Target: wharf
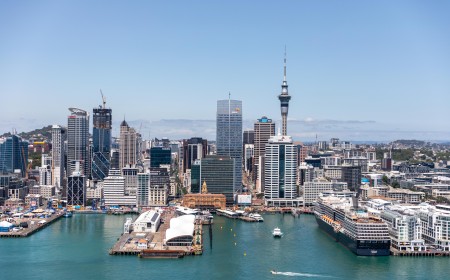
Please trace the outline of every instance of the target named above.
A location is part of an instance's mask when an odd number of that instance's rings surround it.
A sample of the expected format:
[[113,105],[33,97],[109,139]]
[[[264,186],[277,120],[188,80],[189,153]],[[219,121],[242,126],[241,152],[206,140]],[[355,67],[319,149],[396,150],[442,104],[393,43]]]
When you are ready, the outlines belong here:
[[[109,251],[109,255],[136,255],[142,258],[180,258],[186,255],[199,255],[203,253],[203,232],[201,220],[196,221],[194,228],[193,242],[193,246],[168,246],[164,244],[166,232],[170,225],[170,219],[174,217],[175,213],[174,211],[164,211],[161,218],[165,222],[160,224],[159,228],[155,233],[147,232],[143,233],[139,232],[123,233],[113,247]],[[138,242],[143,239],[147,240],[148,244],[147,249],[138,248]]]
[[445,257],[449,257],[450,255],[450,251],[426,250],[428,251],[402,251],[395,249],[391,247],[390,252],[391,250],[391,255],[396,256],[400,256],[419,257],[441,257],[441,256]]
[[[62,212],[55,213],[49,217],[45,218],[20,219],[19,218],[19,222],[27,222],[29,226],[18,231],[0,232],[0,238],[9,237],[17,238],[30,236],[36,232],[41,230],[46,227],[60,218],[64,215],[64,212],[60,211]],[[46,222],[41,222],[44,221]]]

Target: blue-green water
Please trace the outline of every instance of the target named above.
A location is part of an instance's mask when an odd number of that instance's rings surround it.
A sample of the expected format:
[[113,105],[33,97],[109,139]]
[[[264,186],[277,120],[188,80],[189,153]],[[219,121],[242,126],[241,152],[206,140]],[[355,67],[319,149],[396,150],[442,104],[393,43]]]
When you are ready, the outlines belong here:
[[[135,256],[111,256],[107,253],[121,233],[126,216],[100,215],[85,215],[75,214],[73,218],[60,220],[28,238],[14,239],[4,238],[0,240],[0,279],[169,279],[284,279],[297,278],[374,279],[446,279],[450,273],[450,259],[446,258],[381,257],[358,257],[341,245],[335,242],[317,227],[314,217],[304,215],[296,219],[290,215],[263,215],[265,223],[248,223],[216,216],[213,228],[213,246],[210,250],[208,228],[205,226],[205,251],[202,256],[188,257],[181,259],[140,259]],[[270,233],[277,225],[286,234],[280,239],[274,239]],[[271,269],[284,273],[275,275],[270,274]]]

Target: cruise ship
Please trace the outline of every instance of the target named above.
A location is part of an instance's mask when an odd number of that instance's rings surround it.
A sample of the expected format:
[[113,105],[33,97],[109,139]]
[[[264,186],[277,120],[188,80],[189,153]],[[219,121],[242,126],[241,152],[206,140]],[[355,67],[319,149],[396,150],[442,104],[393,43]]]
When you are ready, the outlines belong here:
[[357,207],[357,203],[355,199],[355,203],[352,203],[352,198],[328,196],[326,197],[319,197],[314,208],[314,213],[319,227],[333,237],[337,241],[344,245],[357,255],[364,256],[386,256],[390,255],[390,238],[387,225],[378,217],[376,217]]

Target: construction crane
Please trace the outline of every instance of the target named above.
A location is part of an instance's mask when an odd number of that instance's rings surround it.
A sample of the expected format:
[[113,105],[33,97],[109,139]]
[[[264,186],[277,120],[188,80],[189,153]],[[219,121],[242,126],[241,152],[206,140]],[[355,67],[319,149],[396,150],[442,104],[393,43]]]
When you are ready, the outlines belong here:
[[103,107],[101,108],[106,109],[106,99],[103,94],[101,89],[100,88],[101,97],[102,95]]
[[26,179],[28,179],[28,169],[30,169],[31,165],[30,165],[31,163],[27,165],[27,162],[25,156],[24,148],[22,145],[21,149],[23,162],[23,168],[25,169],[23,174],[24,174]]

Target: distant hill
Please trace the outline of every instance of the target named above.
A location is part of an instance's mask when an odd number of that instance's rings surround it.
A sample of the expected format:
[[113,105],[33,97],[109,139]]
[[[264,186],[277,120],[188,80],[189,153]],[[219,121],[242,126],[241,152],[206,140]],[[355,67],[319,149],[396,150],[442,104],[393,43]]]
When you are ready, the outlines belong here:
[[[24,139],[28,140],[41,141],[45,140],[50,141],[51,139],[51,130],[52,126],[50,125],[40,129],[36,129],[32,131],[28,132],[22,132],[18,134],[18,135]],[[9,132],[2,135],[0,137],[7,137],[13,135]]]
[[408,145],[415,146],[423,146],[427,144],[425,141],[417,140],[397,140],[392,143],[397,144]]

